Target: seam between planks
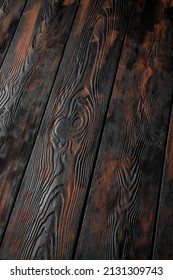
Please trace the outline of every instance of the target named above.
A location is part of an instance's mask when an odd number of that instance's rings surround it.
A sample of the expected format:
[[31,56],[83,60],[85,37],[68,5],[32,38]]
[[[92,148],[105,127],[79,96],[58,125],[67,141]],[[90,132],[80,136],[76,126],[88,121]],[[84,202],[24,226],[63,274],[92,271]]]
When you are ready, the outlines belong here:
[[[77,4],[76,13],[75,11],[73,22],[70,28],[66,43],[65,44],[64,49],[62,52],[62,54],[59,65],[56,71],[55,75],[50,91],[45,107],[42,114],[35,138],[33,142],[33,147],[32,145],[31,151],[28,158],[25,169],[24,169],[23,173],[18,189],[14,198],[14,201],[11,208],[8,219],[3,232],[2,237],[0,241],[0,249],[2,244],[6,233],[13,209],[17,199],[18,195],[20,191],[21,186],[30,161],[33,150],[36,143],[36,142],[44,116],[48,106],[52,92],[56,79],[63,60],[65,51],[69,40],[70,35],[74,25],[75,20],[79,7],[81,0],[79,0],[79,2]],[[27,3],[30,0],[27,0]],[[23,11],[24,11],[23,9],[22,13],[23,15]],[[25,3],[25,7],[26,5]]]
[[5,60],[7,56],[12,42],[15,36],[19,25],[23,15],[24,11],[29,0],[26,0],[23,8],[21,12],[21,15],[19,20],[16,26],[16,29],[9,42],[9,46],[8,46],[5,54],[3,59],[2,60],[1,64],[0,65],[0,71],[2,67]]
[[157,227],[158,229],[159,216],[161,200],[161,196],[163,183],[164,177],[164,173],[166,165],[166,158],[168,147],[169,135],[171,119],[172,114],[173,110],[173,91],[172,94],[171,103],[170,107],[169,116],[168,128],[166,136],[165,147],[164,158],[162,168],[160,183],[157,199],[155,219],[154,222],[151,247],[151,254],[150,259],[154,259],[154,254],[156,247]]
[[132,14],[134,7],[135,0],[133,0],[130,11],[125,30],[124,35],[122,42],[122,45],[118,60],[117,66],[115,70],[114,78],[110,93],[110,95],[108,99],[107,107],[105,113],[105,115],[103,121],[99,139],[98,143],[99,143],[96,149],[96,153],[95,157],[93,161],[93,168],[90,176],[87,190],[84,202],[82,212],[81,210],[81,215],[77,232],[76,239],[74,245],[73,253],[72,255],[72,259],[75,259],[77,249],[81,231],[83,225],[84,219],[85,214],[89,197],[91,186],[91,185],[93,178],[98,157],[102,140],[104,130],[107,118],[109,108],[111,100],[116,77],[118,70],[121,57],[124,47],[125,40],[128,28],[129,28],[129,22],[130,24]]

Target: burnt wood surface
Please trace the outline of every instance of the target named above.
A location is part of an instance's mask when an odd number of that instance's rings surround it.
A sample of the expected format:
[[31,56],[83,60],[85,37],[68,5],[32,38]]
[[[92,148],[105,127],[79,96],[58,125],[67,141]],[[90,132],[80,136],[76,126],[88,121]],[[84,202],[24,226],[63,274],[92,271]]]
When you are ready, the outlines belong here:
[[10,0],[6,1],[2,0],[0,2],[0,68],[1,66],[3,61],[15,32],[21,17],[22,13],[27,2],[27,0]]
[[119,0],[115,1],[103,0],[88,1],[82,0],[79,9],[67,46],[61,66],[54,86],[32,154],[23,180],[1,248],[1,254],[4,258],[21,259],[65,259],[72,258],[86,193],[90,179],[102,129],[107,110],[116,71],[123,43],[133,1]]
[[0,1],[0,259],[43,259],[173,259],[173,198],[172,193],[173,171],[173,112],[171,116],[173,94],[173,0],[27,0]]
[[[172,12],[171,1],[147,1],[137,1],[130,22],[116,78],[101,144],[92,183],[76,256],[76,259],[152,259],[152,250],[159,191],[162,175],[166,141],[168,131],[173,89],[172,60],[173,31],[171,14]],[[162,220],[162,232],[164,237],[164,213]]]
[[37,134],[50,94],[62,57],[64,50],[78,6],[78,1],[67,1],[29,0],[27,4],[8,52],[0,70],[0,167],[0,241],[1,241],[21,183]]

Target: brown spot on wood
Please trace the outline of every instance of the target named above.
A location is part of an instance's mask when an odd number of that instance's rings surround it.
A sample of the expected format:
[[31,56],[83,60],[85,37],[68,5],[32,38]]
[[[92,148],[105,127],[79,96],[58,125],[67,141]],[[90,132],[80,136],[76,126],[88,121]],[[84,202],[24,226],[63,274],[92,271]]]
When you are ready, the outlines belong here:
[[146,66],[145,65],[143,62],[144,61],[139,61],[141,62],[135,63],[135,70],[139,71],[141,74],[144,70],[145,71]]
[[63,5],[66,5],[64,6],[68,5],[67,6],[70,5],[71,5],[75,3],[75,0],[65,0],[63,1]]
[[[113,46],[114,45],[118,35],[118,32],[114,31],[112,31],[107,35],[106,42],[106,47],[105,44],[102,45],[100,49],[100,54],[104,54],[102,56],[102,60],[99,59],[98,63],[96,65],[98,69],[102,69],[104,65],[106,65],[108,54],[109,56],[110,50]],[[97,37],[98,43],[99,41],[99,37]]]
[[112,47],[114,45],[119,33],[116,31],[112,31],[108,34],[107,39],[108,43],[109,42],[110,47]]
[[145,234],[146,234],[150,231],[151,227],[152,223],[153,225],[153,220],[154,216],[153,213],[153,209],[151,209],[149,215],[145,217],[142,221],[142,229],[144,233]]
[[37,17],[38,17],[38,14],[41,8],[41,2],[39,2],[33,6],[33,8],[25,13],[24,12],[26,22],[25,23],[24,28],[25,28],[21,34],[20,39],[16,47],[15,52],[16,56],[16,60],[18,60],[21,66],[25,61],[27,56],[28,56],[30,48],[31,48],[31,41],[34,29],[35,29]]
[[81,149],[81,144],[79,143],[77,143],[73,141],[73,142],[70,148],[68,148],[68,151],[74,155],[78,153],[77,152]]
[[81,96],[84,97],[84,98],[89,96],[90,94],[90,93],[86,86],[82,89],[81,94]]
[[133,103],[132,102],[130,103],[126,103],[124,107],[124,121],[127,125],[127,123],[133,123],[133,125],[136,121],[136,108],[135,108]]
[[37,87],[37,85],[35,81],[30,81],[32,82],[28,83],[27,84],[23,90],[23,92],[28,92],[32,93],[36,91]]
[[115,169],[116,170],[118,165],[117,161],[113,160],[111,160],[111,161],[107,163],[107,167],[105,171],[103,171],[102,180],[103,183],[101,184],[104,184],[107,190],[111,187],[112,182],[114,173],[115,173]]
[[75,26],[75,36],[78,36],[81,32],[84,26],[85,22],[85,18],[87,17],[90,4],[90,1],[82,0],[84,1],[81,1],[79,12],[77,16],[77,24]]
[[58,240],[60,241],[58,251],[58,255],[61,259],[65,256],[68,251],[68,246],[70,246],[70,243],[73,243],[76,235],[76,226],[74,218],[76,217],[76,212],[80,211],[81,207],[81,200],[85,195],[86,189],[81,186],[77,186],[75,170],[71,169],[68,176],[68,182],[66,186],[66,192],[64,198],[65,203],[62,207],[62,215],[57,230]]
[[89,42],[91,43],[95,43],[99,42],[99,39],[97,35],[95,33],[92,38]]
[[155,28],[155,37],[158,44],[159,42],[159,40],[162,35],[163,37],[164,32],[167,27],[166,23],[164,19],[163,19],[159,22],[160,23],[156,25]]
[[100,192],[95,192],[94,196],[95,196],[94,200],[94,205],[91,206],[92,211],[91,222],[91,224],[94,226],[91,228],[91,232],[93,236],[96,235],[96,238],[97,246],[104,246],[104,242],[103,238],[101,241],[98,237],[102,236],[104,233],[104,236],[106,236],[108,227],[107,226],[107,214],[105,210],[105,204],[109,203],[107,202],[106,191],[107,191],[105,187],[103,191],[102,188]]
[[107,205],[108,198],[107,195],[109,195],[110,190],[113,180],[114,175],[118,165],[117,161],[111,159],[109,154],[105,153],[106,161],[105,168],[106,169],[102,171],[101,175],[98,179],[97,183],[96,184],[100,190],[99,192],[95,191],[93,202],[94,200],[94,205],[90,208],[94,209],[91,211],[93,212],[92,219],[92,224],[94,224],[95,225],[92,231],[95,233],[106,233],[107,230],[104,223],[103,224],[104,219],[106,221],[107,219],[105,209],[105,205]]

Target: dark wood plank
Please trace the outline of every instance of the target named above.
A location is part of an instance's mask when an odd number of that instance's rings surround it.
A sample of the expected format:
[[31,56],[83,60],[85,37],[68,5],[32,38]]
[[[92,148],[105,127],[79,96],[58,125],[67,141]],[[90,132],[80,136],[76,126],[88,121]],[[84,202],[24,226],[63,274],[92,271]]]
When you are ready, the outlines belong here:
[[0,102],[0,240],[1,240],[11,212],[23,176],[36,138],[37,134],[50,94],[62,57],[70,32],[71,28],[78,6],[78,0],[68,0],[59,1],[39,0],[40,1],[29,0],[5,60],[0,71],[0,87],[1,91]]
[[173,28],[171,20],[172,6],[172,1],[135,1],[135,6],[127,34],[111,100],[98,158],[90,192],[76,255],[76,259],[151,259],[154,224],[156,214],[158,194],[161,178],[169,120],[170,108],[173,87],[172,70],[172,60]]
[[128,21],[131,9],[132,1],[123,0],[92,0],[88,1],[82,0],[59,72],[38,136],[13,212],[1,248],[1,258],[10,259],[72,259],[73,251],[84,201],[93,167],[96,150],[99,144],[99,139],[111,92]]
[[171,116],[169,132],[167,148],[164,167],[163,178],[161,186],[161,193],[159,202],[159,206],[157,224],[154,248],[153,259],[173,260],[173,110]]
[[7,1],[1,0],[0,3],[0,68],[1,66],[8,49],[13,36],[15,32],[20,19],[24,8],[27,1],[21,0],[11,0]]

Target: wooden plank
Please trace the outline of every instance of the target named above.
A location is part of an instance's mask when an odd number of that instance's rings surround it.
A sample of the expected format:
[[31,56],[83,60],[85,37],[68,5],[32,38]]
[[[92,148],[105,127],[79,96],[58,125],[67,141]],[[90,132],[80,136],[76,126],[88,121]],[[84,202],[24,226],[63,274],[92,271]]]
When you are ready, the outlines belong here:
[[1,248],[1,258],[10,259],[68,259],[72,258],[74,246],[84,201],[93,167],[100,136],[113,84],[130,12],[132,1],[123,0],[92,0],[88,1],[82,0],[74,25],[55,84],[28,167],[26,171],[16,203]]
[[78,0],[63,0],[53,1],[45,0],[29,0],[5,60],[0,71],[0,88],[1,92],[0,99],[0,240],[2,239],[13,205],[33,147],[37,134],[50,94],[62,57],[70,32],[78,6]]
[[161,186],[161,193],[159,203],[158,215],[156,231],[153,256],[154,259],[173,260],[173,234],[172,236],[173,230],[173,109],[171,115],[169,131],[167,147],[164,167],[163,178]]
[[20,19],[24,8],[27,1],[21,0],[11,0],[7,1],[0,1],[0,68],[1,66],[8,49],[13,36],[15,32]]
[[94,174],[76,255],[76,259],[150,259],[151,255],[154,226],[160,182],[161,180],[169,118],[173,86],[172,71],[172,57],[173,27],[171,22],[173,1],[162,0],[156,1],[145,0],[147,1],[136,1],[121,58],[105,127]]

